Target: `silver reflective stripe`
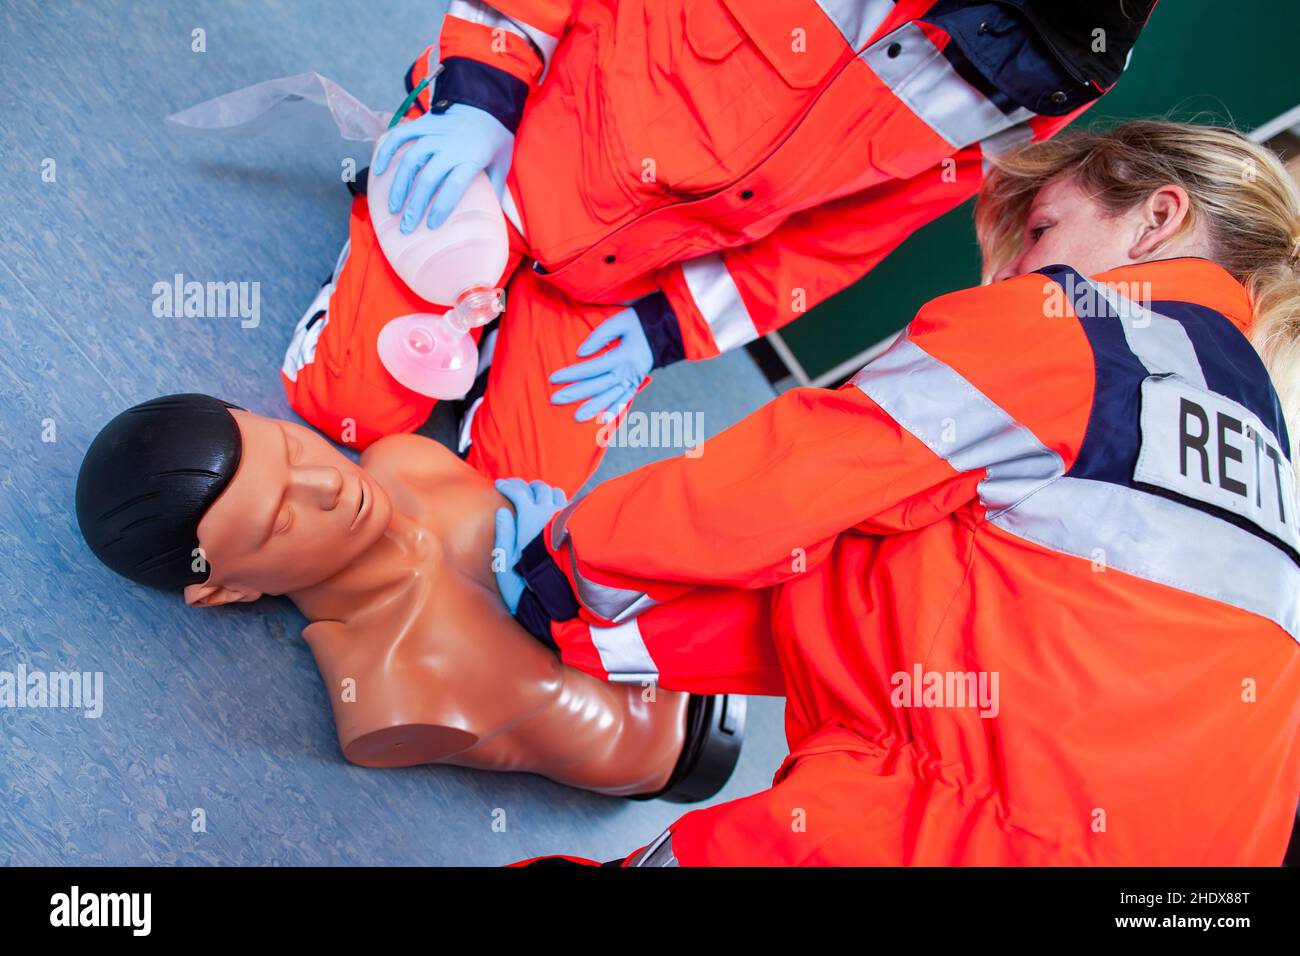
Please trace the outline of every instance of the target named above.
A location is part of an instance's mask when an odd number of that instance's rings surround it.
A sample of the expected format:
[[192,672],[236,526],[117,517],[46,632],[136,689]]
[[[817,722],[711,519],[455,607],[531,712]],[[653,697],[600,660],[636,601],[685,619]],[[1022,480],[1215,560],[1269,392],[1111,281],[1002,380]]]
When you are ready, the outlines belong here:
[[680,867],[672,848],[672,830],[666,830],[643,850],[637,853],[627,864],[632,867]]
[[350,237],[344,244],[337,258],[331,279],[331,284],[336,284],[343,268],[347,261],[350,254]]
[[1032,141],[1034,131],[1031,125],[1026,121],[1015,125],[987,137],[981,141],[981,152],[986,157],[999,155],[1019,148]]
[[710,327],[717,348],[721,353],[756,340],[759,334],[720,253],[714,253],[683,263],[682,268],[687,286],[697,307]]
[[1153,312],[1138,302],[1119,293],[1115,288],[1085,278],[1084,283],[1112,309],[1120,321],[1129,348],[1150,373],[1174,373],[1202,388],[1206,387],[1205,379],[1186,329],[1177,321]]
[[1032,498],[989,520],[1005,531],[1058,552],[1070,554],[1131,575],[1216,600],[1273,621],[1296,640],[1300,640],[1300,578],[1293,563],[1277,547],[1214,516],[1172,500],[1108,482],[1063,477],[1042,487]]
[[[294,382],[302,368],[313,362],[319,339],[329,321],[328,306],[342,270],[350,255],[350,239],[344,243],[339,254],[330,280],[322,286],[297,323],[282,364],[282,371],[289,380]],[[313,317],[322,310],[326,313],[312,325]]]
[[851,48],[856,51],[865,44],[893,11],[895,4],[894,0],[817,0],[818,5],[826,16],[837,28]]
[[982,168],[985,175],[989,174],[993,167],[993,161],[996,157],[1017,149],[1031,142],[1033,138],[1033,127],[1026,121],[981,139]]
[[610,681],[624,683],[657,682],[659,674],[657,667],[645,645],[636,620],[632,620],[608,628],[589,625],[591,638],[601,659],[602,666],[609,676]]
[[1023,107],[1005,115],[995,104],[959,75],[949,62],[916,24],[909,22],[872,44],[861,57],[890,90],[933,130],[955,149],[959,149],[1024,122],[1036,115]]
[[908,338],[901,339],[865,367],[851,381],[887,412],[891,417],[961,473],[987,469],[987,477],[980,485],[981,499],[990,513],[1004,510],[1064,472],[1061,456],[1043,446],[1032,432],[1019,423],[946,364],[931,356]]
[[500,326],[491,328],[482,335],[478,348],[479,356],[475,374],[476,378],[489,369],[494,356]]
[[[461,417],[458,442],[458,453],[463,456],[472,445],[472,422],[477,411],[485,399],[481,396],[474,400]],[[479,345],[479,357],[476,369],[476,378],[484,373],[490,366],[494,355],[499,328],[491,328],[481,339]]]
[[514,227],[521,237],[525,237],[522,221],[515,201],[508,185],[503,189],[502,198],[502,211],[506,217]]
[[470,22],[481,24],[491,29],[503,29],[531,41],[541,53],[544,73],[560,40],[526,23],[507,16],[481,0],[452,0],[446,14]]
[[[574,576],[577,584],[578,598],[585,607],[602,618],[620,624],[637,616],[658,603],[644,593],[607,586],[591,581],[581,574],[575,563],[573,567]],[[570,557],[574,556],[571,541],[568,546]]]
[[987,469],[977,491],[991,523],[1022,539],[1138,577],[1218,601],[1267,618],[1300,641],[1300,585],[1295,567],[1282,551],[1251,534],[1195,508],[1118,484],[1065,477],[1062,459],[950,367],[905,338],[860,371],[851,381],[895,420],[961,473]]
[[477,411],[484,400],[483,395],[474,400],[461,419],[460,428],[458,438],[458,453],[463,456],[472,445],[472,422]]
[[551,527],[552,531],[550,544],[552,549],[557,550],[563,545],[567,537],[567,524],[572,514],[583,498],[579,497],[570,502],[554,515]]
[[555,551],[563,550],[575,580],[578,600],[587,608],[604,619],[618,621],[611,627],[588,626],[592,642],[611,681],[632,683],[644,681],[658,681],[658,670],[642,638],[635,616],[656,603],[643,593],[609,587],[589,581],[579,573],[572,540],[567,531],[567,524],[574,510],[583,499],[578,498],[556,514],[552,524],[551,543]]
[[615,587],[594,582],[583,575],[579,569],[572,539],[567,533],[567,524],[574,510],[582,499],[575,499],[557,513],[552,524],[551,543],[552,549],[565,553],[576,587],[576,596],[582,605],[603,619],[620,624],[632,618],[658,603],[643,592]]
[[[313,362],[319,339],[329,321],[328,306],[334,285],[330,284],[321,288],[297,323],[282,362],[282,372],[292,382],[296,382],[298,373],[307,365]],[[326,313],[311,325],[313,317],[322,311]]]

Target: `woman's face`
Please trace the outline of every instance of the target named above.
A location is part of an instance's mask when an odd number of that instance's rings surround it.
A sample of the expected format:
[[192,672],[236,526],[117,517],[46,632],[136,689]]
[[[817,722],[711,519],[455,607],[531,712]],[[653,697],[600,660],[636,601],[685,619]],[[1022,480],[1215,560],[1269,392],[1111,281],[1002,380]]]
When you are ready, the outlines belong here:
[[994,276],[996,282],[1055,264],[1065,264],[1088,276],[1149,259],[1202,254],[1196,233],[1179,235],[1191,204],[1183,188],[1171,185],[1157,190],[1146,200],[1119,214],[1112,214],[1086,195],[1067,174],[1061,174],[1044,186],[1035,197],[1027,218],[1021,253]]

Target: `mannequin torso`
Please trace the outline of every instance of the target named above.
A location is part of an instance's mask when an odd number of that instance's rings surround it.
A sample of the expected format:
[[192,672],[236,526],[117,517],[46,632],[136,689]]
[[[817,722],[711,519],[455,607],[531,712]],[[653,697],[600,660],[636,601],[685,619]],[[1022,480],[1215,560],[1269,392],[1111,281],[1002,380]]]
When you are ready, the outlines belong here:
[[389,767],[435,762],[485,769],[533,771],[567,784],[619,795],[653,792],[667,781],[682,746],[687,695],[653,688],[605,683],[566,665],[517,625],[500,600],[491,568],[495,511],[506,503],[487,480],[441,446],[423,437],[404,435],[382,439],[365,451],[360,466],[389,495],[394,511],[383,539],[342,572],[316,586],[289,595],[312,622],[304,631],[329,692],[345,757],[364,766]]

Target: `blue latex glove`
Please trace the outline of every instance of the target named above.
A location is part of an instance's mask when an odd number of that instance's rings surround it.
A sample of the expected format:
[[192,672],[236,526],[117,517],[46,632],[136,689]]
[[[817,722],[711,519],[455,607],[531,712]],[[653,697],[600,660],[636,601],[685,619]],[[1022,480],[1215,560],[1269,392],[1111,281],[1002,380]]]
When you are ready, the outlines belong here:
[[560,405],[586,400],[575,412],[576,421],[586,421],[599,415],[603,422],[610,422],[634,396],[639,386],[653,367],[653,353],[636,312],[629,307],[602,322],[578,348],[577,354],[581,359],[590,356],[617,340],[618,345],[595,358],[560,369],[549,377],[553,384],[572,383],[552,394],[551,402]]
[[497,510],[495,517],[495,535],[492,565],[502,597],[512,614],[516,611],[526,585],[523,577],[514,569],[525,547],[544,530],[553,515],[568,503],[564,492],[541,481],[526,482],[517,478],[496,480],[495,487],[513,505],[513,509],[504,507]]
[[485,170],[497,196],[501,197],[512,156],[514,135],[493,116],[475,107],[454,103],[442,114],[428,113],[417,119],[400,124],[386,135],[374,161],[374,175],[381,175],[402,143],[414,141],[404,152],[390,187],[388,199],[389,211],[395,213],[406,204],[400,228],[403,233],[413,232],[428,209],[427,222],[430,228],[438,228],[453,211],[475,175]]

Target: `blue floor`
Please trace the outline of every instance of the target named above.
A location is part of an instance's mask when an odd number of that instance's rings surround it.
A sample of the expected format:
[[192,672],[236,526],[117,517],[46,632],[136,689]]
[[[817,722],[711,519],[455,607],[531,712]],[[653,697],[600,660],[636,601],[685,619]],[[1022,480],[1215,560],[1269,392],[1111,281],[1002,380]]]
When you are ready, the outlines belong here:
[[[0,8],[0,160],[0,539],[0,671],[103,671],[105,708],[97,721],[66,710],[0,708],[0,864],[495,864],[560,850],[608,860],[646,842],[683,810],[673,805],[603,798],[536,778],[434,767],[397,771],[362,770],[342,762],[328,704],[293,608],[282,599],[204,613],[185,608],[179,598],[125,584],[95,562],[78,535],[71,502],[83,450],[106,419],[135,402],[174,391],[206,391],[266,414],[290,415],[276,373],[293,323],[328,271],[344,238],[348,197],[339,177],[341,149],[262,142],[216,143],[166,129],[162,116],[208,97],[267,78],[318,69],[376,108],[394,108],[402,96],[400,73],[436,32],[441,5],[420,0],[368,4],[291,0],[281,2],[48,4],[34,0],[7,0]],[[704,365],[669,369],[643,394],[641,407],[701,411],[710,435],[756,407],[772,393],[743,353]],[[188,279],[260,282],[261,323],[243,329],[237,319],[159,319],[152,314],[153,285],[181,273]],[[754,700],[742,764],[719,800],[765,788],[784,751],[778,700]],[[638,463],[636,450],[613,451],[605,475]],[[195,29],[203,29],[206,52],[192,51]],[[207,832],[194,832],[192,821],[201,808]],[[492,827],[497,809],[505,811],[506,830]]]

